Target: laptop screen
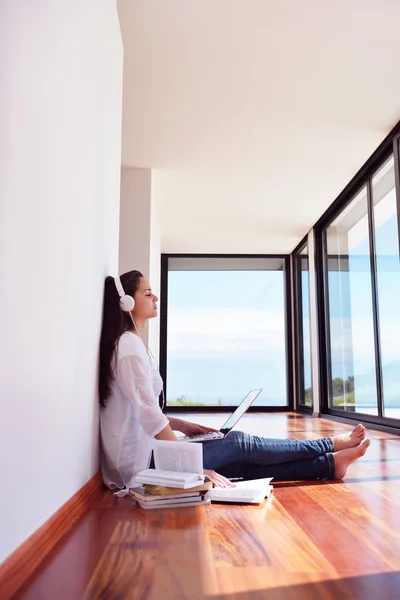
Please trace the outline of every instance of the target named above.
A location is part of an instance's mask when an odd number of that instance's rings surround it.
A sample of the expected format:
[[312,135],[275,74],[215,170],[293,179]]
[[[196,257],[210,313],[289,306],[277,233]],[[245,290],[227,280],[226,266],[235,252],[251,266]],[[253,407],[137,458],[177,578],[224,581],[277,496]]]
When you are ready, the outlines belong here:
[[240,404],[224,424],[219,431],[226,435],[234,426],[254,401],[263,389],[255,389],[257,390],[252,390],[248,393]]

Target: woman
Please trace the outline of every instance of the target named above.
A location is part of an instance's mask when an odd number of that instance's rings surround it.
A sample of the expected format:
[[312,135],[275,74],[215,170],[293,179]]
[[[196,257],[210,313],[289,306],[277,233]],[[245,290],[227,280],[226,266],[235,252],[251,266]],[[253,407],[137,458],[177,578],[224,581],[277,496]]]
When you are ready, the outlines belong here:
[[[113,489],[134,488],[136,474],[150,465],[151,443],[153,438],[176,441],[174,429],[188,435],[207,432],[213,429],[175,418],[167,418],[160,409],[158,399],[163,386],[156,363],[152,364],[143,341],[147,321],[157,316],[157,298],[140,272],[132,270],[118,278],[107,277],[105,284],[103,321],[100,348],[100,366],[99,389],[101,408],[101,438],[102,444],[101,467],[105,484]],[[268,439],[233,430],[225,439],[203,442],[203,457],[204,471],[219,487],[233,487],[228,478],[243,477],[247,479],[270,477],[281,480],[314,479],[343,479],[349,465],[363,455],[369,445],[369,440],[365,440],[365,428],[358,424],[349,434],[316,440],[305,441]]]

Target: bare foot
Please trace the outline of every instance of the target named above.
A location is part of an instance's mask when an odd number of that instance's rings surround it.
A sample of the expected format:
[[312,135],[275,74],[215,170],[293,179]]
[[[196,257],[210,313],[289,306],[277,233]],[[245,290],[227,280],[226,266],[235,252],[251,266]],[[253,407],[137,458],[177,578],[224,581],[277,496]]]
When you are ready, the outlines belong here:
[[366,434],[364,425],[358,424],[350,433],[334,436],[332,438],[334,442],[334,452],[339,451],[345,449],[352,448],[358,446],[364,439]]
[[363,443],[355,447],[342,450],[338,451],[333,454],[335,466],[335,479],[342,479],[346,474],[348,467],[355,461],[365,454],[367,449],[370,444],[370,440],[366,439]]

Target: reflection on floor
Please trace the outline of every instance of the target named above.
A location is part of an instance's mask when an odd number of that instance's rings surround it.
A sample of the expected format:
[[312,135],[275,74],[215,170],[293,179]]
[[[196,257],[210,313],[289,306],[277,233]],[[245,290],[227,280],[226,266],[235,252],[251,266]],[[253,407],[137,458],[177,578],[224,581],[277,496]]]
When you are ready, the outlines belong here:
[[[399,599],[400,593],[400,437],[370,430],[371,447],[365,457],[351,466],[344,482],[303,482],[275,483],[273,498],[262,506],[243,506],[215,505],[205,508],[172,509],[146,512],[131,506],[130,499],[119,499],[104,489],[90,508],[61,541],[16,597],[21,600],[136,599],[157,600],[182,599],[269,600],[374,599]],[[243,417],[240,429],[260,435],[301,439],[329,436],[349,430],[350,425],[288,413],[252,414]],[[224,415],[191,414],[187,419],[218,427],[224,422]]]

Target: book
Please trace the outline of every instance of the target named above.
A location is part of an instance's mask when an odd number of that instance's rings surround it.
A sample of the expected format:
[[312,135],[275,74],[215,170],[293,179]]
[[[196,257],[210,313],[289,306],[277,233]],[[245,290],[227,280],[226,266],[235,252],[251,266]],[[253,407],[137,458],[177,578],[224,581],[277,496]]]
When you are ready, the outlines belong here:
[[197,499],[193,499],[193,501],[181,502],[178,500],[168,503],[167,501],[163,502],[142,502],[136,499],[136,502],[141,508],[146,509],[177,508],[178,507],[183,508],[197,506],[206,506],[210,505],[210,501],[200,497]]
[[204,499],[198,495],[199,496],[186,497],[175,499],[177,498],[159,499],[155,500],[157,501],[149,502],[148,500],[144,501],[138,497],[135,497],[135,499],[139,505],[146,504],[146,505],[151,504],[155,507],[160,506],[158,507],[164,506],[162,507],[181,505],[186,505],[187,503],[191,504],[195,504]]
[[163,470],[197,473],[203,475],[203,458],[202,443],[197,443],[181,442],[178,444],[172,441],[160,440],[153,439],[152,446],[155,468]]
[[[163,496],[174,495],[175,497],[181,493],[181,491],[179,488],[175,488],[156,485],[149,484],[145,484],[144,488],[149,494],[157,496]],[[199,492],[204,492],[209,490],[213,488],[213,484],[211,480],[209,480],[197,486],[190,488],[190,493]]]
[[175,488],[187,489],[195,487],[204,482],[204,475],[198,474],[199,473],[170,471],[158,469],[147,469],[140,472],[134,479],[139,483],[146,484],[150,484]]
[[150,484],[167,487],[186,489],[192,488],[204,483],[205,479],[203,468],[202,445],[198,443],[181,442],[178,444],[172,441],[157,440],[153,440],[152,448],[153,450],[155,469],[147,469],[138,473],[135,479],[138,483],[145,484]]
[[131,488],[129,491],[132,496],[142,502],[157,502],[169,500],[176,501],[179,499],[189,498],[190,499],[194,498],[198,499],[200,496],[200,492],[191,490],[183,491],[178,488],[161,488],[164,489],[170,489],[175,490],[171,493],[160,495],[156,495],[146,490],[146,486],[140,486],[142,487]]
[[264,478],[255,480],[235,482],[235,488],[215,488],[209,491],[205,494],[205,498],[213,502],[232,503],[261,504],[265,498],[269,496],[274,487],[270,483],[273,478]]

